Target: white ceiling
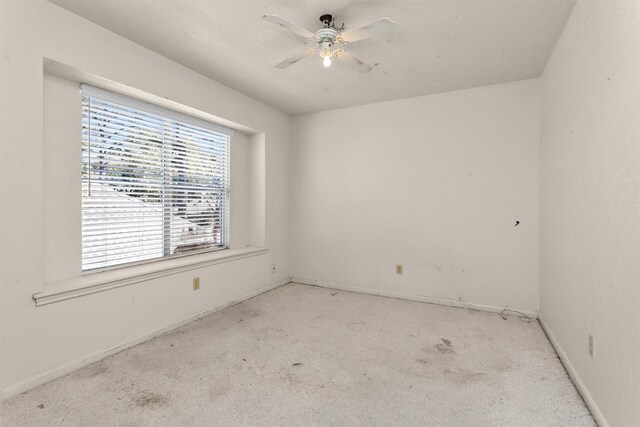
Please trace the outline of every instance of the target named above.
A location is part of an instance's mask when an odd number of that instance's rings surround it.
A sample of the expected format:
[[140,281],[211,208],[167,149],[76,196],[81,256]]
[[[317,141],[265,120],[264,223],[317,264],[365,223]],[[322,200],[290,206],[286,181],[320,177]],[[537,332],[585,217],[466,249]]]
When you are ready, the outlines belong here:
[[[211,78],[289,114],[298,114],[539,77],[573,7],[575,0],[301,0],[50,0],[50,1]],[[293,34],[262,19],[263,14],[276,14],[314,32],[321,26],[318,17],[324,13],[333,13],[338,24],[345,22],[345,29],[353,28],[382,17],[389,17],[398,25],[395,34],[350,45],[350,52],[375,67],[368,74],[359,74],[337,61],[329,68],[323,67],[319,57],[308,58],[284,70],[275,69],[273,65],[305,48],[303,42]]]

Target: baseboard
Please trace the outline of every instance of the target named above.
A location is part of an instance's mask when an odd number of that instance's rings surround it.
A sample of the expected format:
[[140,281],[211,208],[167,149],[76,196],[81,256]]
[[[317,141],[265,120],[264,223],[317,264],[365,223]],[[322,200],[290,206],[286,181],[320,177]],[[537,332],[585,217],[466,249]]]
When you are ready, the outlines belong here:
[[167,333],[180,327],[224,309],[291,282],[287,278],[248,293],[236,299],[195,314],[154,332],[140,336],[123,344],[118,345],[95,353],[87,357],[70,362],[46,372],[33,379],[9,387],[2,391],[0,398],[0,402],[17,395],[74,371],[103,359],[126,349]]
[[[492,313],[502,313],[505,307],[499,307],[486,305],[482,305],[463,301],[451,300],[439,298],[396,292],[383,291],[366,288],[349,286],[341,284],[323,282],[296,277],[292,277],[291,282],[305,285],[316,286],[333,289],[395,298],[414,301],[454,307],[471,309]],[[538,313],[511,307],[510,308],[519,312],[529,317],[534,319],[538,317]],[[510,315],[514,313],[507,313]]]
[[538,319],[541,326],[555,350],[578,391],[582,397],[596,422],[601,427],[609,427],[608,423],[604,417],[582,381],[578,373],[572,364],[566,353],[562,348],[548,325],[540,315]]

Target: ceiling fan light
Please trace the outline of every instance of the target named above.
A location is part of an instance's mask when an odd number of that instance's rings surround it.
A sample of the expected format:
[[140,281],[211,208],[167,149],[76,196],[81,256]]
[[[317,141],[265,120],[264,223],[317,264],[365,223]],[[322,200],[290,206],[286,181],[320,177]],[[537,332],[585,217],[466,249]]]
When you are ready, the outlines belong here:
[[326,67],[330,67],[332,62],[330,56],[325,56],[323,59],[323,65]]

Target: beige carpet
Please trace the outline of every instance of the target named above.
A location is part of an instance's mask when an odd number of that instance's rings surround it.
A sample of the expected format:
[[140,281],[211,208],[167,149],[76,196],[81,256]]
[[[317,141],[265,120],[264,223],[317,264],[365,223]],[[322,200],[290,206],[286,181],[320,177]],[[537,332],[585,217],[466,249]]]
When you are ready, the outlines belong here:
[[512,426],[595,426],[592,419],[538,323],[456,308],[290,284],[205,318],[163,336],[127,350],[4,402],[1,408],[4,426],[24,425],[111,426],[245,425]]

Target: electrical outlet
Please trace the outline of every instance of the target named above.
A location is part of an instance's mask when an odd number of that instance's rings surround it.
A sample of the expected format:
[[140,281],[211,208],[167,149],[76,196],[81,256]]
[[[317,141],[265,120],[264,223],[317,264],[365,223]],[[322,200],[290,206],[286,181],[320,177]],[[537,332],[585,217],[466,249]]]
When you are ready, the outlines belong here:
[[594,340],[592,335],[590,333],[589,335],[589,356],[590,354],[591,358],[594,358]]
[[199,277],[195,277],[194,279],[193,277],[193,290],[199,290],[200,288],[200,279]]
[[396,267],[396,274],[398,275],[402,275],[403,273],[403,265],[401,264],[397,264]]

